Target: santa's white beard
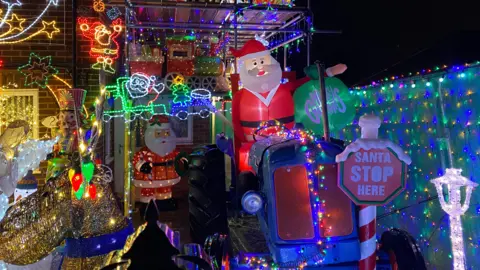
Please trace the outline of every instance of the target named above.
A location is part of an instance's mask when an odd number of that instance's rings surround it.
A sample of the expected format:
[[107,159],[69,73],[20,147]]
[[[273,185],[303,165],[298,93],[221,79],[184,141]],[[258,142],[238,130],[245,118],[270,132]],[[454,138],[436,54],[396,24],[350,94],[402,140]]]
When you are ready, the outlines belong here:
[[266,93],[272,90],[280,84],[282,79],[282,70],[280,65],[277,61],[273,60],[274,62],[267,66],[263,66],[263,70],[269,73],[263,76],[257,77],[258,72],[255,70],[248,72],[244,65],[240,67],[240,78],[241,82],[245,88],[251,91],[259,93]]
[[149,150],[160,156],[165,156],[171,153],[175,150],[176,146],[176,144],[175,137],[163,138],[155,138],[153,134],[149,136],[149,134],[146,134],[145,139],[146,146],[147,146]]

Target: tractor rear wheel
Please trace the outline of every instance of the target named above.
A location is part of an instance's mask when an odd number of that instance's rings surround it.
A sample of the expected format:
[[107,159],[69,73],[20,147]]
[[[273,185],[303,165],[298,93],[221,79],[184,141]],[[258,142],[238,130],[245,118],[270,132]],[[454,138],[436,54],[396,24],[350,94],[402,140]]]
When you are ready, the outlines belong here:
[[422,254],[420,248],[413,237],[407,232],[403,230],[394,228],[390,230],[383,233],[381,237],[380,244],[380,249],[389,254],[392,270],[426,270],[427,268]]
[[228,233],[227,210],[226,203],[225,164],[225,155],[215,145],[196,148],[190,156],[189,170],[186,174],[189,184],[189,208],[190,228],[192,240],[196,243],[202,244],[208,236],[218,232],[223,233]]

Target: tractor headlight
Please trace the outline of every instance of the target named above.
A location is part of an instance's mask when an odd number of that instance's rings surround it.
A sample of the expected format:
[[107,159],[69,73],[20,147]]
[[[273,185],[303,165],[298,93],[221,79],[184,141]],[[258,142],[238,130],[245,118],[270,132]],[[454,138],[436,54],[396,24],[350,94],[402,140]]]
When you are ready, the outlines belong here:
[[241,201],[243,209],[248,213],[251,214],[255,214],[262,208],[263,204],[263,199],[261,195],[256,192],[252,191],[248,191],[248,192],[244,194]]

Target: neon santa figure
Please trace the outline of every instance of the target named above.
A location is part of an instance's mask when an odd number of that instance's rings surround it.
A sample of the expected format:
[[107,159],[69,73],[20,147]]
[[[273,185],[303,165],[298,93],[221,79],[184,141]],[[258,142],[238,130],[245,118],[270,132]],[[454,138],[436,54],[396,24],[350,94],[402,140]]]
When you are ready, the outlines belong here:
[[117,40],[123,29],[123,23],[121,19],[117,19],[112,22],[111,27],[114,30],[111,30],[105,25],[97,21],[90,24],[86,18],[79,18],[78,20],[83,36],[90,40],[90,55],[96,58],[96,62],[92,67],[93,69],[102,70],[114,74],[116,70],[112,67],[119,54],[119,44]]
[[[250,149],[254,142],[254,132],[258,129],[262,122],[270,121],[274,120],[288,128],[294,128],[294,105],[293,94],[296,89],[310,79],[306,78],[284,84],[281,84],[282,76],[282,69],[279,63],[270,55],[270,51],[259,41],[255,40],[250,40],[239,50],[230,49],[232,53],[237,59],[237,64],[240,80],[244,87],[234,95],[232,103],[232,122],[236,140],[240,140],[242,145],[239,150],[240,162],[239,167],[240,171],[251,171],[251,167],[248,164],[248,154]],[[326,70],[326,75],[331,77],[343,73],[346,69],[346,65],[340,64]]]
[[154,116],[150,122],[145,132],[145,147],[135,154],[133,164],[135,171],[133,184],[136,188],[136,201],[143,203],[147,203],[152,199],[157,200],[160,208],[167,210],[176,207],[172,197],[172,187],[180,182],[182,172],[178,171],[177,168],[182,168],[186,159],[181,157],[184,156],[176,150],[176,137],[166,116]]

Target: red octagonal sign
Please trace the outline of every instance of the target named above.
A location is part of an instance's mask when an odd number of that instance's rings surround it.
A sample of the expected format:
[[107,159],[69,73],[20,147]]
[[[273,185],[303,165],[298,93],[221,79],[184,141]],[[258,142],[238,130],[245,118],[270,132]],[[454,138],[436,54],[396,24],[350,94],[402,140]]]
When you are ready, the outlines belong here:
[[344,162],[340,162],[338,184],[339,188],[343,190],[348,197],[358,205],[383,205],[389,202],[405,188],[406,164],[399,159],[393,150],[387,148],[381,149],[372,149],[368,150],[360,149],[356,152],[350,153]]

